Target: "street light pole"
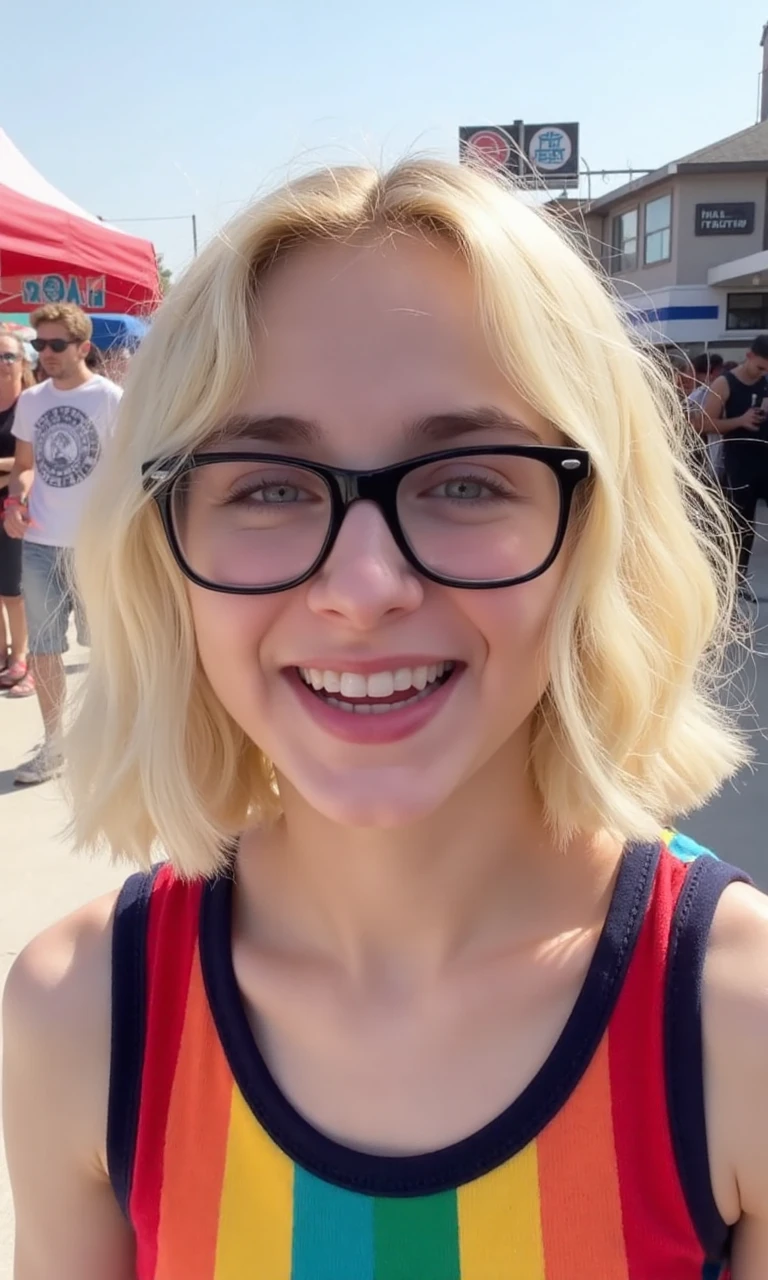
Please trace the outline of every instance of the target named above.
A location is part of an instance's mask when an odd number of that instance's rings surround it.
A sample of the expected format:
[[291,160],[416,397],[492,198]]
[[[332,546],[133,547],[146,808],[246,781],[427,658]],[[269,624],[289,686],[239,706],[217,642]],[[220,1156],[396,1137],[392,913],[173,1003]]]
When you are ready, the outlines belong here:
[[98,215],[100,221],[105,222],[112,223],[116,225],[123,224],[148,222],[190,220],[192,231],[193,255],[196,258],[198,254],[198,241],[197,218],[195,213],[187,215],[163,215],[156,217],[145,217],[122,219],[105,219],[100,215]]

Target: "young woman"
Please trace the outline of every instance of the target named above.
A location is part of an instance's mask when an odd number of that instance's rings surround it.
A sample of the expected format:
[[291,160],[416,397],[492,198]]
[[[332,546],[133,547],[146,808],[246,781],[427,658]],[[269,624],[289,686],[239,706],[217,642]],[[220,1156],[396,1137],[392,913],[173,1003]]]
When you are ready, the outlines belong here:
[[[0,521],[0,644],[2,664],[0,671],[0,690],[8,690],[14,696],[28,696],[34,693],[34,681],[27,667],[27,626],[21,586],[22,543],[8,537]],[[13,467],[15,446],[12,430],[16,406],[22,391],[34,382],[26,357],[24,344],[17,335],[0,324],[0,509],[8,496],[8,476]],[[1,644],[5,634],[4,614],[7,619],[9,645]]]
[[15,963],[6,993],[6,1138],[16,1207],[18,1280],[504,1280],[643,1280],[762,1279],[768,1272],[768,905],[735,871],[664,827],[677,814],[702,804],[747,758],[714,694],[735,595],[726,521],[686,469],[681,410],[663,375],[631,346],[603,284],[539,214],[470,169],[413,161],[381,176],[364,168],[322,172],[269,196],[211,245],[172,292],[134,362],[118,434],[82,536],[79,573],[93,632],[92,663],[69,744],[76,841],[160,869],[136,873],[119,896],[90,905],[35,940]]

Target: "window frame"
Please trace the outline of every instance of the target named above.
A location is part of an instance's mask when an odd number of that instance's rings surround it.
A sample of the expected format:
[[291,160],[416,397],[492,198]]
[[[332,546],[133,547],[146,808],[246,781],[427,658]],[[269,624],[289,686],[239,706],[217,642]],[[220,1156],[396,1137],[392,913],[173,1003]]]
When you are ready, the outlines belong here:
[[[751,290],[738,290],[727,293],[726,298],[726,332],[737,334],[747,332],[763,332],[768,326],[768,289],[755,289]],[[758,297],[762,299],[761,306],[761,324],[739,327],[729,324],[730,317],[733,312],[738,312],[739,308],[732,308],[732,299],[737,299],[743,297]]]
[[[611,274],[616,274],[627,271],[636,271],[640,265],[640,208],[638,204],[613,215],[611,230]],[[623,220],[633,214],[635,215],[635,232],[634,237],[629,237],[625,240],[620,239],[617,233],[622,226]],[[633,255],[627,255],[624,250],[624,244],[629,242],[632,238],[635,243],[635,249]]]
[[[671,190],[645,202],[643,210],[643,267],[653,267],[671,261],[672,255],[673,194]],[[669,207],[668,222],[666,226],[658,227],[648,230],[648,211],[650,207],[667,200]],[[668,238],[667,247],[668,251],[666,255],[649,261],[648,254],[648,247],[649,237],[662,235],[666,232]]]

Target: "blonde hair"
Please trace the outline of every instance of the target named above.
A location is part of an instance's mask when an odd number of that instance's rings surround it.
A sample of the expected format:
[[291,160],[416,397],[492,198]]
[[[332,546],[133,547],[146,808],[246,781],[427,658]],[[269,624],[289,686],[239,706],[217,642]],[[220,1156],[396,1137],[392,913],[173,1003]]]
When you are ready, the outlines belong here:
[[36,329],[43,323],[60,323],[65,326],[70,339],[83,343],[91,340],[93,332],[93,325],[90,317],[73,303],[51,303],[42,306],[32,313],[30,320],[32,327]]
[[35,385],[35,377],[27,354],[27,350],[23,339],[19,336],[18,332],[5,323],[0,323],[0,337],[11,338],[16,344],[21,361],[21,381],[23,391]]
[[197,260],[168,296],[132,364],[116,437],[83,527],[76,564],[94,639],[91,663],[68,743],[74,836],[81,847],[103,846],[144,865],[161,848],[183,875],[212,874],[232,840],[247,823],[262,821],[279,806],[270,762],[224,710],[200,668],[184,582],[170,553],[152,497],[142,489],[141,466],[149,459],[196,449],[234,406],[249,371],[260,284],[274,262],[301,244],[367,235],[424,234],[457,247],[474,278],[489,344],[513,386],[571,442],[590,450],[594,473],[570,539],[571,562],[554,610],[548,639],[549,686],[533,718],[530,764],[549,822],[560,839],[577,830],[608,829],[623,837],[652,838],[676,815],[702,804],[749,756],[719,703],[716,689],[733,608],[733,552],[725,518],[684,464],[688,438],[676,395],[654,362],[632,344],[606,286],[547,218],[485,175],[450,163],[412,160],[382,174],[361,166],[322,171],[285,186],[243,213]]

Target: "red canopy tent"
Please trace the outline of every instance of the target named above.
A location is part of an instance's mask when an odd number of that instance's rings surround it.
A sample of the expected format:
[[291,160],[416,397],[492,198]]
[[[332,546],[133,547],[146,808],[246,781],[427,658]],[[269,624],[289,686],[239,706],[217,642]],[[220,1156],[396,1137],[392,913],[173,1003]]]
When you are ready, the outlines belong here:
[[41,176],[0,129],[0,312],[29,312],[47,302],[74,302],[88,312],[148,313],[159,303],[160,295],[156,256],[152,244],[112,227],[77,206]]

